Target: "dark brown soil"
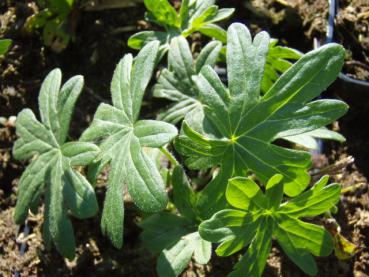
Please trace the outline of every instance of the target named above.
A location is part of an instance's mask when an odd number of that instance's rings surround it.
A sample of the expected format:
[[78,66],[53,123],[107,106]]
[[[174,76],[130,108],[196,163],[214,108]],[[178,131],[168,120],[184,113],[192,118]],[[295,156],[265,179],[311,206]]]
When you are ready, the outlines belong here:
[[[125,52],[134,52],[126,48],[126,41],[135,30],[147,26],[141,21],[145,9],[141,6],[130,8],[88,12],[76,11],[76,40],[59,54],[44,46],[39,35],[26,33],[23,28],[26,18],[33,14],[35,4],[31,1],[6,0],[0,2],[0,36],[13,39],[11,50],[0,62],[0,128],[0,275],[11,276],[17,271],[23,276],[81,276],[88,273],[92,276],[155,276],[155,257],[142,248],[139,239],[140,230],[135,223],[140,219],[140,213],[128,202],[125,223],[125,244],[122,250],[116,250],[100,232],[100,215],[90,220],[74,221],[77,243],[77,258],[71,262],[64,259],[54,250],[49,252],[44,249],[40,233],[42,222],[42,207],[38,215],[29,216],[30,234],[25,238],[11,219],[16,199],[17,182],[26,164],[14,160],[11,155],[11,147],[16,138],[13,118],[22,108],[29,107],[37,113],[37,95],[42,80],[51,69],[58,67],[62,69],[65,79],[78,74],[84,75],[86,87],[80,100],[70,135],[76,139],[90,120],[99,102],[109,102],[109,87],[113,69]],[[369,177],[369,129],[367,125],[369,110],[369,91],[338,81],[327,91],[326,96],[341,98],[350,105],[350,112],[335,125],[346,137],[348,141],[343,145],[328,142],[324,150],[325,155],[316,159],[314,169],[319,170],[329,165],[342,164],[323,172],[333,175],[331,179],[342,184],[344,188],[357,184],[358,188],[347,192],[342,195],[338,213],[334,215],[344,237],[359,247],[359,253],[345,260],[340,260],[333,255],[317,259],[319,266],[319,276],[369,276],[369,206],[367,177]],[[324,41],[328,5],[326,0],[262,0],[223,0],[219,3],[225,7],[237,7],[236,13],[232,20],[246,23],[253,31],[266,30],[285,44],[305,52],[312,48],[314,38]],[[364,0],[352,1],[341,1],[336,21],[335,41],[342,43],[348,51],[344,72],[362,80],[369,80],[369,20],[369,2]],[[182,276],[225,276],[232,268],[237,259],[237,255],[229,259],[219,258],[214,254],[210,264],[203,267],[192,262]],[[300,270],[287,259],[277,245],[273,248],[264,276],[303,276]],[[149,101],[144,106],[144,116],[152,116],[164,103]],[[103,179],[97,191],[101,208],[105,189]],[[25,255],[21,257],[19,251],[21,241],[27,244]],[[356,160],[350,163],[349,155]]]

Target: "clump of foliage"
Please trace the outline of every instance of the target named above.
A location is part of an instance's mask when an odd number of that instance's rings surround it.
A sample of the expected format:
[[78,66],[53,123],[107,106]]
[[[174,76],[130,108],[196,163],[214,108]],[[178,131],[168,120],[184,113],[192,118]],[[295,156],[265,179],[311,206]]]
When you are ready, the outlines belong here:
[[214,24],[229,17],[233,14],[234,9],[230,8],[219,9],[215,4],[216,0],[183,0],[178,13],[173,6],[171,6],[168,0],[144,0],[144,3],[147,9],[146,18],[148,21],[156,24],[164,28],[166,31],[142,31],[130,37],[127,44],[132,48],[136,49],[140,49],[146,44],[151,41],[157,40],[161,42],[165,49],[168,49],[172,38],[179,36],[186,37],[195,32],[199,32],[212,38],[222,41],[226,41],[226,31],[219,26]]
[[32,30],[42,29],[42,37],[45,45],[51,47],[55,52],[60,52],[66,48],[70,41],[74,39],[75,24],[76,16],[73,12],[75,8],[76,2],[75,0],[38,0],[36,3],[40,10],[40,11],[28,18],[25,27],[28,31],[34,31]]
[[31,109],[25,109],[20,112],[16,121],[16,130],[19,138],[15,143],[13,150],[13,155],[16,159],[23,160],[30,159],[31,162],[20,178],[18,189],[18,195],[14,218],[17,224],[23,224],[30,208],[36,214],[42,193],[45,193],[45,202],[43,236],[45,245],[50,248],[52,242],[63,256],[73,260],[75,253],[75,240],[72,225],[68,215],[68,211],[73,216],[79,218],[86,218],[94,216],[99,209],[93,188],[84,176],[77,170],[76,166],[85,166],[91,163],[97,156],[100,149],[94,144],[86,142],[66,142],[70,123],[75,103],[83,88],[83,76],[73,77],[60,88],[61,82],[61,70],[55,69],[47,76],[42,85],[39,97],[39,106],[41,118],[41,122],[37,120]]
[[[286,72],[278,80],[264,96],[260,96],[260,88],[268,45],[268,35],[264,32],[257,35],[253,41],[245,26],[237,23],[230,26],[228,32],[227,55],[228,89],[210,66],[205,66],[194,80],[198,89],[204,107],[202,112],[188,114],[182,126],[182,131],[176,143],[176,149],[185,156],[187,166],[194,169],[203,169],[220,165],[220,172],[202,192],[203,209],[205,218],[225,204],[224,191],[228,179],[234,176],[243,176],[249,171],[255,174],[260,181],[265,182],[275,174],[283,174],[285,183],[284,190],[288,196],[296,196],[306,188],[310,181],[307,170],[310,166],[310,154],[304,151],[292,150],[272,144],[274,140],[290,135],[296,135],[322,127],[343,115],[347,110],[347,104],[337,100],[322,100],[310,101],[321,93],[336,77],[342,67],[344,52],[342,47],[334,44],[325,46],[306,54]],[[208,207],[209,198],[213,201],[212,207]]]
[[300,217],[314,217],[332,209],[339,200],[341,188],[337,183],[326,186],[330,177],[325,176],[311,188],[298,196],[282,203],[283,197],[283,176],[278,174],[268,180],[264,194],[258,185],[250,179],[241,177],[233,178],[229,180],[226,192],[227,201],[234,209],[225,209],[218,212],[209,219],[201,223],[199,230],[201,237],[211,242],[220,243],[216,250],[217,255],[228,256],[239,251],[247,245],[249,245],[246,253],[235,266],[233,272],[228,276],[261,276],[263,272],[272,244],[272,236],[276,239],[288,257],[308,275],[313,276],[317,274],[317,267],[311,254],[318,256],[326,256],[331,253],[333,246],[332,238],[326,229],[314,224],[301,221]]
[[[103,103],[98,108],[91,124],[83,133],[78,142],[65,142],[74,105],[82,88],[82,77],[74,77],[60,89],[60,70],[52,71],[42,85],[39,102],[41,123],[28,108],[18,115],[16,128],[19,138],[14,147],[14,157],[33,160],[21,177],[15,219],[18,224],[25,221],[29,208],[34,212],[45,190],[45,215],[44,230],[45,244],[50,245],[52,241],[60,253],[70,259],[74,257],[74,238],[67,212],[78,218],[92,217],[97,211],[96,196],[87,179],[94,183],[104,168],[110,167],[101,223],[102,232],[108,236],[116,248],[123,247],[124,211],[124,196],[127,192],[141,211],[148,214],[139,224],[143,230],[141,237],[144,244],[151,252],[158,253],[157,271],[160,276],[178,276],[193,257],[196,262],[205,264],[211,259],[212,243],[221,243],[215,252],[222,256],[228,256],[249,245],[246,253],[236,265],[230,276],[261,276],[271,247],[272,237],[276,238],[284,251],[306,274],[314,275],[318,272],[312,256],[326,256],[332,251],[332,239],[325,229],[314,224],[304,222],[300,218],[318,216],[332,209],[340,197],[340,188],[338,184],[327,185],[327,176],[308,189],[311,179],[308,171],[311,165],[310,152],[293,149],[292,144],[276,145],[276,140],[282,139],[303,144],[308,138],[319,137],[342,140],[341,136],[324,127],[342,116],[348,108],[343,101],[326,99],[314,100],[337,78],[343,64],[344,49],[336,44],[329,44],[303,55],[294,50],[277,46],[265,31],[253,38],[245,25],[233,23],[226,32],[212,23],[231,15],[232,9],[217,9],[215,1],[203,0],[183,1],[179,13],[166,1],[144,1],[148,11],[147,18],[165,27],[166,32],[139,33],[130,40],[131,46],[141,49],[135,58],[130,54],[125,55],[116,67],[111,84],[112,105]],[[169,49],[167,68],[163,69],[154,87],[154,96],[172,100],[174,104],[159,114],[158,120],[139,119],[143,98],[163,51]],[[195,59],[185,37],[196,30],[219,39],[209,42]],[[209,173],[210,181],[201,175],[203,186],[193,186],[194,181],[186,176],[184,164],[188,169]],[[214,69],[222,52],[226,59],[227,85],[223,82]],[[158,165],[148,149],[159,149],[172,166]],[[87,178],[77,170],[76,165],[89,166]],[[166,183],[161,174],[163,166],[166,171]],[[181,126],[179,135],[173,123]],[[289,60],[298,60],[294,65]]]

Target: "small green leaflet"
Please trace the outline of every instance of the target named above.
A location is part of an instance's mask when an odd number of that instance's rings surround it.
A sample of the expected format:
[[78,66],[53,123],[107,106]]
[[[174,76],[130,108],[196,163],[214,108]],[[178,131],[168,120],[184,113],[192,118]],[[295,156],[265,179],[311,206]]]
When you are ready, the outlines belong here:
[[216,24],[218,22],[228,18],[233,14],[234,9],[220,9],[215,4],[216,0],[183,0],[179,12],[174,9],[167,0],[144,0],[144,3],[147,9],[146,19],[151,22],[159,25],[165,29],[165,31],[145,31],[135,34],[129,38],[128,43],[129,46],[134,49],[140,49],[149,42],[156,40],[159,40],[166,50],[167,49],[173,37],[181,36],[186,37],[195,32],[200,32],[205,35],[224,42],[226,41],[226,31]]
[[[290,149],[272,144],[276,139],[305,133],[324,126],[339,118],[347,111],[348,107],[344,102],[336,100],[319,100],[310,102],[331,84],[339,73],[343,63],[344,51],[342,47],[336,44],[329,44],[306,54],[287,71],[282,75],[264,96],[260,95],[260,88],[269,42],[269,35],[262,31],[252,40],[248,30],[243,24],[235,23],[228,30],[227,56],[228,88],[221,82],[218,76],[210,66],[204,66],[199,75],[193,78],[200,95],[200,100],[204,108],[188,114],[183,122],[181,134],[175,144],[178,151],[187,158],[186,163],[190,168],[199,169],[220,165],[220,172],[202,192],[198,200],[205,220],[225,204],[223,192],[228,179],[233,176],[241,176],[251,171],[264,183],[275,174],[283,174],[285,183],[284,190],[287,195],[294,196],[302,192],[310,182],[310,177],[307,172],[311,162],[309,153]],[[214,202],[210,209],[207,204],[210,199]]]
[[81,140],[99,142],[101,153],[98,158],[100,169],[110,162],[110,170],[107,190],[102,217],[101,226],[103,233],[107,234],[115,247],[120,248],[123,243],[123,231],[124,209],[123,194],[127,185],[128,191],[136,205],[142,210],[150,213],[159,211],[165,208],[167,203],[167,196],[162,178],[155,164],[143,150],[142,147],[158,148],[170,142],[177,134],[177,129],[172,125],[161,121],[147,120],[138,120],[143,96],[146,88],[151,78],[158,55],[159,41],[148,43],[134,60],[131,54],[126,54],[116,67],[111,84],[111,92],[113,105],[101,104],[96,111],[92,124],[82,135]]
[[41,121],[40,123],[30,109],[25,109],[20,112],[16,121],[16,132],[19,138],[15,143],[13,150],[13,156],[20,160],[31,159],[31,162],[20,178],[17,201],[14,217],[16,224],[23,224],[28,214],[28,208],[37,213],[37,208],[42,192],[46,189],[45,202],[45,212],[43,230],[44,244],[50,249],[52,241],[62,256],[73,259],[75,255],[75,240],[71,222],[67,215],[67,211],[77,218],[86,218],[94,216],[99,209],[93,188],[83,175],[73,168],[77,166],[86,166],[95,159],[99,153],[99,149],[96,145],[86,142],[66,142],[71,118],[76,101],[82,90],[83,84],[83,76],[76,76],[67,81],[60,89],[62,75],[58,68],[49,73],[42,85],[39,97],[39,102]]
[[154,253],[160,252],[157,263],[157,271],[159,276],[167,277],[168,276],[178,276],[187,266],[192,257],[198,264],[205,264],[210,260],[211,254],[211,243],[202,239],[197,231],[199,223],[195,204],[196,202],[196,195],[191,188],[187,178],[182,168],[178,166],[174,168],[172,176],[173,194],[173,202],[181,215],[175,215],[170,213],[164,212],[153,215],[143,220],[139,225],[143,230],[141,238],[146,248]]
[[0,55],[4,55],[8,50],[11,45],[12,41],[9,39],[1,39],[0,42]]
[[215,252],[221,256],[228,256],[249,245],[245,254],[235,266],[233,272],[228,276],[261,276],[263,272],[271,247],[272,237],[274,237],[287,255],[303,272],[314,277],[317,273],[317,267],[312,255],[317,256],[326,256],[330,254],[333,248],[333,241],[331,235],[322,227],[309,223],[301,221],[300,217],[313,217],[330,210],[339,200],[341,188],[337,183],[326,186],[330,177],[325,176],[310,189],[296,197],[283,203],[283,176],[277,174],[267,182],[265,195],[261,190],[258,185],[250,179],[238,177],[229,180],[226,192],[226,197],[229,204],[236,209],[227,209],[219,211],[208,220],[203,222],[199,227],[200,236],[210,242],[220,243]]

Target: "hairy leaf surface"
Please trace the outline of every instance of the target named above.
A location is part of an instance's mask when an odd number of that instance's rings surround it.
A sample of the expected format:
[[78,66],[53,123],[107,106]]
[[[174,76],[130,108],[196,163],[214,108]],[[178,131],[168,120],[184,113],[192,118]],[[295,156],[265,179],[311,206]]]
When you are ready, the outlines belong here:
[[41,122],[37,120],[32,111],[28,109],[22,110],[17,117],[16,128],[18,138],[13,148],[13,156],[17,159],[33,159],[21,176],[18,189],[18,197],[14,217],[16,224],[23,224],[28,214],[28,208],[36,212],[40,197],[46,184],[44,227],[43,225],[43,235],[46,247],[51,247],[52,241],[59,252],[68,259],[73,259],[75,255],[75,241],[71,222],[67,214],[69,210],[72,215],[78,218],[87,218],[95,215],[98,210],[98,205],[94,191],[90,183],[73,167],[86,165],[96,158],[100,151],[96,145],[88,142],[65,142],[66,140],[75,103],[83,88],[83,78],[79,76],[73,77],[61,88],[61,73],[58,68],[49,73],[42,85],[39,97],[39,102]]
[[149,43],[143,48],[135,59],[129,54],[125,55],[116,67],[111,85],[111,92],[113,105],[101,104],[96,111],[92,124],[83,134],[81,140],[99,142],[101,153],[97,159],[100,164],[99,169],[110,162],[110,170],[108,182],[108,188],[105,199],[101,225],[103,233],[107,234],[116,248],[122,247],[123,241],[123,227],[124,211],[123,194],[126,187],[136,205],[142,210],[148,212],[156,212],[166,208],[167,198],[162,178],[153,160],[144,152],[142,147],[160,147],[170,142],[177,134],[177,130],[174,126],[164,122],[151,120],[138,120],[142,99],[146,88],[151,78],[159,50],[159,41]]

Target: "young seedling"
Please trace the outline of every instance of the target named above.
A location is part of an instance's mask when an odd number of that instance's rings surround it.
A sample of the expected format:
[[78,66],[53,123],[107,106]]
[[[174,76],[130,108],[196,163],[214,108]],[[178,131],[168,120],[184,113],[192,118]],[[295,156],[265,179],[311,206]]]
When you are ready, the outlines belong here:
[[166,51],[171,41],[174,37],[181,36],[186,37],[195,32],[200,32],[205,35],[221,41],[226,41],[226,31],[214,23],[221,21],[231,16],[235,9],[220,9],[215,4],[216,0],[183,0],[178,14],[173,6],[171,6],[168,0],[144,0],[144,3],[147,9],[146,20],[159,25],[165,29],[165,31],[146,31],[140,32],[130,37],[127,44],[134,49],[140,49],[149,42],[155,40],[159,40]]
[[19,181],[17,201],[14,217],[16,224],[23,224],[30,208],[36,214],[41,195],[45,190],[45,203],[43,233],[44,242],[47,248],[51,247],[52,242],[63,256],[73,260],[75,253],[75,241],[72,225],[66,211],[78,218],[86,218],[94,216],[99,209],[93,188],[83,175],[74,166],[86,166],[98,156],[99,149],[96,145],[86,142],[66,142],[70,123],[75,103],[83,88],[83,76],[72,77],[60,90],[61,80],[61,73],[60,69],[54,69],[45,79],[42,85],[39,97],[39,106],[41,118],[40,123],[30,109],[25,109],[20,112],[16,121],[16,132],[19,138],[15,143],[13,150],[13,157],[20,160],[31,159],[31,163],[24,172]]
[[[225,205],[224,193],[227,180],[233,176],[241,176],[250,171],[254,173],[258,179],[265,183],[271,177],[276,174],[283,175],[285,184],[284,191],[288,196],[295,196],[302,192],[310,182],[310,177],[306,171],[311,166],[310,154],[304,151],[291,150],[271,143],[277,139],[308,132],[326,125],[343,115],[348,109],[346,103],[336,100],[324,100],[310,101],[316,97],[334,81],[341,69],[344,57],[344,49],[336,44],[329,44],[306,54],[278,79],[264,96],[260,96],[261,84],[270,37],[264,32],[257,34],[253,41],[247,27],[236,22],[228,28],[227,58],[228,88],[220,81],[218,76],[210,66],[204,66],[199,75],[193,79],[198,89],[203,109],[196,113],[189,113],[183,122],[181,134],[176,142],[176,149],[186,157],[186,163],[190,168],[199,169],[220,166],[220,172],[201,193],[198,199],[203,220],[207,218]],[[213,202],[209,208],[209,201]]]
[[341,188],[337,183],[326,186],[330,177],[325,176],[310,189],[296,197],[282,203],[283,195],[283,175],[275,175],[267,182],[265,194],[261,191],[258,185],[250,179],[238,177],[229,180],[226,193],[227,202],[235,209],[225,209],[214,214],[211,218],[200,225],[199,230],[201,237],[211,242],[220,243],[216,250],[217,255],[228,256],[249,245],[247,251],[235,266],[233,272],[228,276],[261,276],[263,272],[272,244],[272,237],[274,237],[288,257],[302,270],[309,275],[314,277],[317,273],[317,268],[313,256],[326,256],[330,254],[333,248],[333,241],[331,235],[324,228],[311,223],[303,222],[298,218],[305,217],[313,217],[324,213],[334,207],[339,200]]
[[126,184],[130,195],[135,203],[141,210],[152,213],[157,212],[165,208],[167,204],[167,196],[162,178],[155,164],[141,148],[144,147],[159,148],[170,142],[177,134],[177,129],[172,125],[164,122],[151,120],[138,120],[143,96],[146,88],[151,78],[158,55],[159,41],[148,43],[141,51],[135,59],[129,54],[125,55],[116,68],[111,85],[111,91],[113,106],[106,104],[101,104],[95,114],[92,124],[82,135],[81,140],[99,142],[101,153],[98,158],[98,172],[110,162],[110,168],[107,193],[105,199],[101,223],[102,232],[109,236],[114,246],[118,248],[122,247],[123,241],[123,230],[124,208],[123,195]]
[[153,215],[145,219],[139,224],[143,230],[141,237],[143,243],[147,249],[154,253],[160,253],[157,263],[157,271],[159,276],[178,276],[187,266],[192,257],[198,264],[206,264],[210,260],[211,254],[211,243],[202,239],[197,231],[200,221],[196,205],[197,195],[192,189],[184,172],[180,165],[173,169],[172,177],[173,195],[172,200],[180,215],[176,215],[168,212],[164,212]]

